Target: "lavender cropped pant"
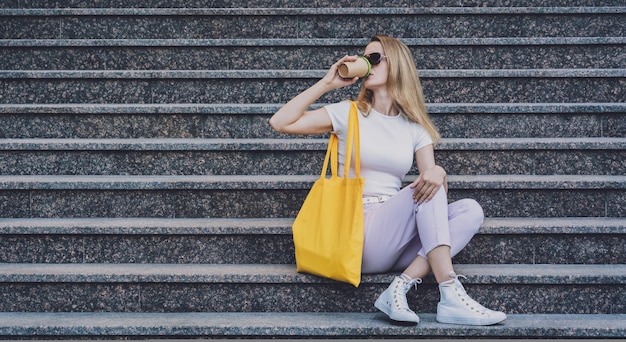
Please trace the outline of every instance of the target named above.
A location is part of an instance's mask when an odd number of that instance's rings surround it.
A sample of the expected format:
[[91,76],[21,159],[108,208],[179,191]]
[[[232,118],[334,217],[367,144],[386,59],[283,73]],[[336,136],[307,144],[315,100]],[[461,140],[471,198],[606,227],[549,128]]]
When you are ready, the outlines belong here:
[[402,271],[419,255],[426,258],[428,253],[437,246],[446,245],[451,247],[451,255],[454,256],[464,248],[479,229],[484,219],[483,209],[474,199],[464,199],[448,204],[447,195],[443,186],[430,201],[420,204],[413,203],[413,190],[407,186],[384,203],[364,204],[364,245],[362,265],[362,273],[381,273],[393,271]]

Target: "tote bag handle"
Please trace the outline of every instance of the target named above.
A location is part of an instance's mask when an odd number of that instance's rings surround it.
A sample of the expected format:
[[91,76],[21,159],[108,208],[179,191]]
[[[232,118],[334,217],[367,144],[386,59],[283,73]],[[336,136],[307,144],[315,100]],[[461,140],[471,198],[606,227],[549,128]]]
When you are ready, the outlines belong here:
[[[346,143],[346,148],[344,164],[344,173],[343,178],[349,178],[350,162],[351,164],[352,155],[354,151],[355,178],[360,178],[360,138],[358,122],[358,111],[356,102],[350,101],[351,106],[349,113]],[[334,134],[331,135],[320,177],[326,177],[329,160],[331,165],[331,177],[338,177],[338,137]]]

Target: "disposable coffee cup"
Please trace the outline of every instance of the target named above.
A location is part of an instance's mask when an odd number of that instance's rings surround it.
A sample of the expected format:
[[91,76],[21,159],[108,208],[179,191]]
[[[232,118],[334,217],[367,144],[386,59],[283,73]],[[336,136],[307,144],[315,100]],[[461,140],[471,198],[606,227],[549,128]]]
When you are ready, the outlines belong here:
[[339,75],[343,78],[366,77],[370,75],[371,69],[371,65],[369,61],[364,56],[359,56],[356,61],[350,62],[344,62],[338,67],[338,71]]

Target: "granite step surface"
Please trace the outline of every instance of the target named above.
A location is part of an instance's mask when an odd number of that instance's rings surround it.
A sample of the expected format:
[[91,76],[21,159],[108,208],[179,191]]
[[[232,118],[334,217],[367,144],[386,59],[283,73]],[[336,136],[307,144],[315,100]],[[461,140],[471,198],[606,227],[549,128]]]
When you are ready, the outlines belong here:
[[[0,137],[5,138],[211,138],[302,138],[274,132],[268,124],[269,117],[280,108],[282,104],[268,103],[256,104],[83,104],[64,103],[60,104],[0,104]],[[444,137],[453,138],[529,138],[610,137],[623,138],[626,134],[626,121],[622,119],[626,112],[626,103],[428,103],[428,109],[432,119]],[[316,103],[314,109],[326,103]]]
[[[407,6],[418,7],[473,7],[477,6],[488,7],[558,7],[581,6],[585,7],[626,5],[626,3],[610,0],[521,0],[511,3],[505,0],[438,0],[434,1],[418,0],[414,1],[398,0],[350,0],[321,0],[303,1],[299,0],[286,2],[278,0],[254,0],[246,2],[246,7],[255,8],[298,8],[302,7],[317,8],[369,7],[403,7]],[[47,8],[51,9],[58,8],[241,8],[241,3],[237,0],[175,0],[164,2],[142,0],[122,4],[113,0],[107,0],[87,3],[75,0],[44,0],[31,3],[15,0],[8,0],[1,3],[0,8]]]
[[[152,218],[67,218],[37,219],[21,218],[17,219],[0,219],[0,263],[138,263],[291,264],[295,263],[291,229],[293,218],[275,218],[227,219],[205,218],[190,219]],[[626,218],[565,217],[561,218],[487,218],[478,233],[453,261],[463,264],[626,264],[626,256],[622,252],[626,247]]]
[[[255,218],[295,217],[311,186],[319,176],[309,175],[240,175],[218,176],[212,175],[154,176],[0,176],[1,215],[6,218],[33,217],[187,217]],[[624,217],[626,208],[621,205],[625,197],[626,176],[600,176],[558,175],[554,176],[520,175],[484,175],[468,176],[450,175],[449,180],[449,199],[473,198],[481,204],[487,217],[565,217],[572,216],[595,217]],[[410,182],[414,177],[407,176],[406,182]]]
[[[144,337],[295,337],[538,337],[621,338],[625,336],[626,292],[625,232],[623,140],[626,135],[623,98],[626,3],[604,0],[524,0],[511,4],[504,0],[331,2],[324,0],[305,2],[250,1],[245,9],[233,1],[192,0],[123,4],[115,0],[89,4],[73,0],[35,2],[12,0],[0,4],[0,59],[11,65],[0,72],[0,136],[34,141],[4,141],[6,173],[42,173],[35,176],[0,176],[0,217],[0,236],[0,336],[7,338]],[[469,293],[487,306],[507,311],[510,320],[493,327],[446,326],[434,322],[437,287],[430,277],[409,300],[424,321],[417,327],[394,327],[371,304],[392,279],[393,274],[367,275],[359,288],[295,272],[290,224],[318,172],[303,163],[288,172],[301,175],[203,175],[220,171],[198,162],[203,157],[215,164],[218,152],[236,156],[243,164],[297,152],[319,157],[325,137],[276,142],[240,140],[290,138],[271,131],[266,120],[283,103],[322,76],[336,55],[359,50],[381,27],[389,35],[406,38],[416,55],[433,118],[446,139],[437,153],[455,174],[467,174],[469,160],[479,175],[450,176],[450,198],[476,197],[488,216],[482,231],[455,260]],[[37,138],[85,138],[89,139],[158,138],[146,141],[58,141],[51,145]],[[322,99],[321,104],[355,96],[355,86]],[[518,160],[516,174],[505,174],[512,159]],[[79,176],[50,175],[52,169]],[[174,144],[164,138],[184,138]],[[236,139],[218,142],[204,139]]]
[[[5,90],[0,102],[5,103],[205,103],[284,103],[325,75],[325,70],[240,70],[221,71],[201,70],[151,71],[129,70],[87,70],[73,71],[26,70],[22,71],[0,71],[0,80]],[[508,70],[422,70],[421,75],[425,98],[428,102],[447,103],[498,103],[507,102],[530,103],[589,103],[621,102],[626,95],[623,85],[626,74],[626,69],[546,69]],[[336,102],[348,98],[355,98],[359,89],[358,84],[322,95],[319,102]]]
[[[250,175],[313,174],[320,172],[327,145],[327,139],[0,139],[0,175],[194,175],[211,174],[215,175],[244,174]],[[617,175],[626,174],[626,138],[555,138],[465,139],[445,139],[436,146],[438,163],[444,167],[449,174],[533,174],[552,175],[556,174]],[[418,174],[414,166],[409,173]]]
[[434,314],[428,313],[420,314],[421,322],[416,326],[401,326],[391,324],[382,314],[376,313],[0,313],[0,336],[7,338],[18,338],[35,337],[39,338],[96,337],[100,338],[130,336],[188,338],[399,338],[517,338],[521,336],[528,338],[589,338],[598,339],[622,338],[626,333],[626,317],[622,314],[577,314],[571,315],[549,314],[510,314],[505,322],[497,325],[484,327],[447,325],[436,322]]
[[[161,218],[127,217],[123,218],[8,218],[0,219],[0,234],[30,235],[34,234],[57,235],[71,234],[84,235],[157,235],[162,234],[185,235],[199,235],[203,234],[220,235],[230,235],[243,234],[262,235],[266,234],[277,235],[291,234],[291,226],[294,218],[254,218],[250,219],[238,218],[231,219],[217,218]],[[626,234],[626,218],[613,217],[572,217],[550,218],[517,218],[496,217],[485,219],[481,234],[493,234],[497,235],[522,234]]]
[[[0,39],[0,60],[4,60],[3,70],[158,70],[228,70],[319,69],[333,64],[340,56],[361,54],[369,39],[355,38],[342,39],[328,38],[306,39],[276,39]],[[413,53],[417,67],[424,70],[433,69],[602,69],[622,68],[625,62],[626,37],[541,37],[519,38],[506,37],[502,38],[401,38]]]
[[[393,278],[393,274],[364,275],[360,286],[356,288],[351,285],[296,272],[295,265],[138,264],[0,264],[0,286],[6,298],[0,305],[0,310],[6,312],[293,312],[376,312],[372,304],[379,293],[385,289]],[[469,294],[483,305],[510,313],[595,314],[626,314],[626,281],[626,265],[466,265],[456,264],[454,269],[468,278],[463,281]],[[435,312],[438,296],[421,296],[415,294],[409,297],[409,303],[419,312]],[[427,277],[419,289],[420,293],[437,293],[435,280]]]
[[626,36],[624,21],[626,6],[606,7],[398,7],[372,8],[366,7],[334,8],[91,8],[35,9],[0,9],[0,17],[5,23],[5,29],[0,35],[0,39],[74,39],[78,38],[101,39],[165,38],[169,39],[190,38],[337,38],[369,37],[382,31],[391,36],[400,37],[535,37],[556,36],[561,37]]
[[[82,38],[105,39],[160,38],[174,39],[183,38],[344,38],[373,36],[383,28],[388,35],[399,37],[413,36],[422,37],[472,37],[611,36],[625,36],[624,20],[625,7],[406,7],[402,8],[176,8],[146,8],[2,9],[0,13],[6,28],[0,35],[0,39],[19,39]],[[238,30],[231,29],[236,23]]]

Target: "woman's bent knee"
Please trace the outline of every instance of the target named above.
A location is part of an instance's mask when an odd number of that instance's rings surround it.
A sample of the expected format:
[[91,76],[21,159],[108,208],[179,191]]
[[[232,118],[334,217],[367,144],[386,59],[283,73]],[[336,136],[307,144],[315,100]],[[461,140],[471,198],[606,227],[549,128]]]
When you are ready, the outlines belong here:
[[482,224],[484,220],[484,212],[481,205],[477,201],[473,199],[464,199],[454,202],[459,205],[460,212],[464,217],[463,221],[465,222],[468,229],[473,228],[477,232]]

